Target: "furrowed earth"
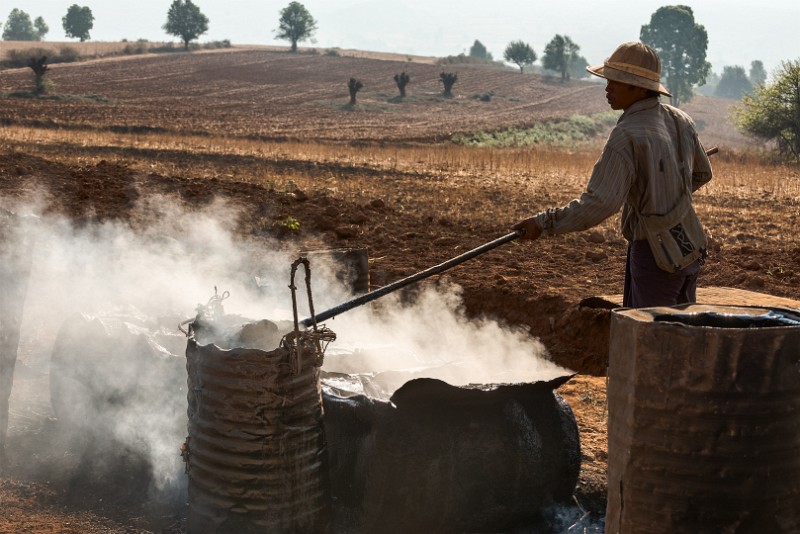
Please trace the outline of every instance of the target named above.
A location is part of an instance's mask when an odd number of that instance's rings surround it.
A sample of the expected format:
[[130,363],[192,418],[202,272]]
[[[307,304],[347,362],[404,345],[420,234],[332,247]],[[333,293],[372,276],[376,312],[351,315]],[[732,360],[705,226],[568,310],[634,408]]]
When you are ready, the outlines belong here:
[[[188,210],[206,209],[218,198],[237,208],[236,232],[251,246],[276,240],[296,249],[341,247],[368,248],[372,285],[384,285],[437,264],[508,233],[511,225],[524,217],[579,196],[608,130],[572,143],[496,149],[453,145],[452,135],[502,131],[608,111],[601,83],[569,81],[480,65],[436,65],[431,59],[352,52],[339,54],[291,54],[270,48],[236,48],[222,51],[108,58],[53,66],[47,75],[63,98],[14,98],[8,93],[31,87],[30,69],[9,69],[0,75],[0,199],[11,210],[17,201],[38,198],[44,214],[63,214],[79,225],[108,221],[123,222],[138,230],[148,226],[147,213],[137,207],[151,195],[161,195]],[[605,502],[606,442],[605,373],[610,307],[590,297],[618,295],[622,290],[626,246],[616,216],[591,231],[529,242],[514,241],[422,283],[459,285],[468,317],[488,317],[525,330],[542,341],[552,360],[577,374],[558,390],[574,411],[580,427],[583,464],[575,499],[590,512],[602,514]],[[70,447],[58,441],[58,424],[49,405],[44,366],[50,348],[42,340],[23,337],[20,344],[10,417],[8,465],[0,482],[0,532],[182,532],[182,509],[148,499],[133,461],[122,458],[116,472],[99,485],[43,469]],[[721,148],[714,160],[715,181],[696,195],[696,207],[711,236],[711,253],[701,273],[700,285],[737,288],[790,298],[798,297],[800,249],[795,232],[800,216],[800,175],[796,167],[751,163],[752,144],[731,126],[728,109],[733,101],[698,96],[684,108],[695,118],[703,145]],[[453,98],[443,98],[439,74],[444,71],[459,73]],[[365,83],[355,106],[348,106],[347,80],[354,76]],[[400,100],[392,76],[403,71],[410,74],[409,96]],[[36,391],[34,404],[15,404],[15,399]],[[288,217],[301,225],[290,229]]]

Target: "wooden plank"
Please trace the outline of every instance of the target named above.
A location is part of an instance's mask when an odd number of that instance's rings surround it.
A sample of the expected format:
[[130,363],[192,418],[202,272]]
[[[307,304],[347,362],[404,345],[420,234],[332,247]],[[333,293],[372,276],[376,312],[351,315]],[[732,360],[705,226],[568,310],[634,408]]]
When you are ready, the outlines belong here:
[[[785,308],[800,310],[800,300],[774,296],[769,294],[735,288],[723,287],[698,287],[697,292],[697,302],[703,304],[713,304],[729,306],[753,306]],[[606,295],[588,298],[581,301],[581,305],[593,308],[609,308],[622,307],[623,295]]]

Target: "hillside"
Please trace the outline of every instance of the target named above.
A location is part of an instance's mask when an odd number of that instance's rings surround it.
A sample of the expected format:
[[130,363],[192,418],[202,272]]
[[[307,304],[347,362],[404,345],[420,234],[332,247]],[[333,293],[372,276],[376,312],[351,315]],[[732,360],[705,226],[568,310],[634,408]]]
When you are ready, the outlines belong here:
[[[79,97],[67,101],[14,99],[0,111],[2,123],[70,129],[92,128],[120,131],[153,131],[242,136],[279,140],[294,139],[336,141],[439,141],[449,139],[452,134],[530,126],[536,123],[608,111],[601,82],[575,81],[566,83],[536,75],[519,73],[516,69],[477,65],[439,66],[419,59],[388,55],[370,56],[364,54],[332,56],[306,53],[294,55],[274,49],[233,49],[187,54],[182,53],[108,58],[80,63],[52,65],[46,77],[56,86],[51,93]],[[697,114],[708,144],[741,145],[745,140],[731,129],[726,120],[727,102],[700,96],[687,110]],[[9,70],[0,79],[0,92],[17,91],[31,87],[32,74],[28,68]],[[442,97],[441,71],[458,74],[453,98]],[[364,82],[355,107],[348,107],[347,81],[352,77]],[[405,71],[411,77],[407,98],[401,100],[393,76]]]

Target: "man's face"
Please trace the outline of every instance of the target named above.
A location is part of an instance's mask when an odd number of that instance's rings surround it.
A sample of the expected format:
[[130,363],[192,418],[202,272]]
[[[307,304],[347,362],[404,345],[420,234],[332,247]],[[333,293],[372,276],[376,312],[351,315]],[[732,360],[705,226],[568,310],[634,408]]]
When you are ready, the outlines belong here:
[[606,91],[606,97],[610,107],[614,110],[624,110],[637,101],[647,97],[647,89],[628,84],[611,80],[607,80]]

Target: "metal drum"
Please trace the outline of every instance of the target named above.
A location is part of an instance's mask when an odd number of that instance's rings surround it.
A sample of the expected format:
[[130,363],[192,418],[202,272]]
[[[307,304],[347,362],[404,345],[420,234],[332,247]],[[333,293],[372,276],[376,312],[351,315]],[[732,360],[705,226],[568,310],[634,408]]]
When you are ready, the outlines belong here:
[[220,303],[228,294],[213,297],[190,326],[187,350],[189,435],[182,449],[189,480],[189,514],[187,528],[190,533],[314,533],[327,531],[331,517],[320,376],[324,348],[336,335],[323,327],[299,331],[294,280],[298,265],[304,265],[309,303],[312,312],[309,260],[299,259],[292,266],[291,285],[294,314],[294,331],[282,336],[277,325],[268,321],[249,322],[233,329],[229,328],[231,316],[225,316]]
[[322,532],[328,520],[324,441],[319,367],[310,359],[295,370],[290,351],[283,347],[270,351],[247,348],[222,349],[213,344],[201,345],[189,338],[187,349],[189,435],[184,451],[189,479],[189,533],[265,532],[276,533]]
[[711,306],[693,304],[667,308],[621,309],[612,313],[608,391],[609,414],[608,433],[608,495],[606,533],[727,533],[800,532],[800,312],[775,308]]

